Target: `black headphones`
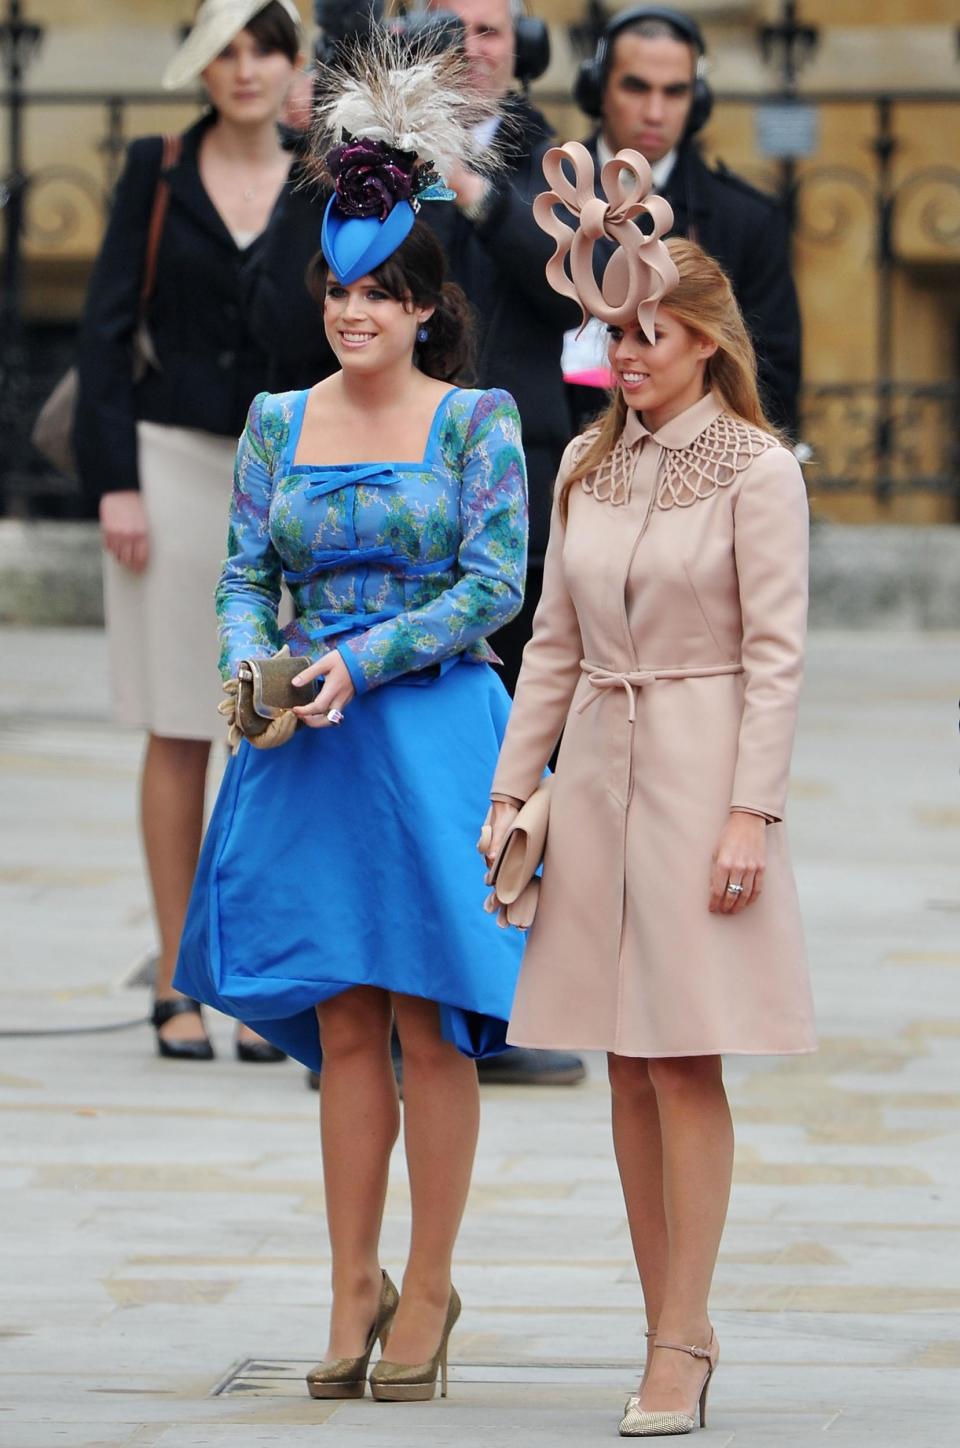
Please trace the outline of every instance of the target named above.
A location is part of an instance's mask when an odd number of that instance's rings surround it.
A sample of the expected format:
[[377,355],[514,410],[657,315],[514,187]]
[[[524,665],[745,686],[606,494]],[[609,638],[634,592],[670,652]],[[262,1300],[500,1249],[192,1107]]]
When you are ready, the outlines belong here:
[[550,61],[550,39],[548,27],[543,21],[530,15],[527,11],[523,0],[511,0],[510,11],[515,33],[515,50],[514,77],[525,86],[542,75],[548,68]]
[[611,18],[601,34],[594,56],[581,62],[574,85],[574,100],[585,113],[595,119],[601,119],[602,102],[614,41],[622,31],[645,20],[659,20],[676,32],[678,38],[690,44],[697,56],[691,107],[683,139],[689,139],[704,127],[712,111],[713,95],[704,75],[706,52],[706,44],[702,33],[694,18],[673,9],[654,6],[639,6],[622,12]]

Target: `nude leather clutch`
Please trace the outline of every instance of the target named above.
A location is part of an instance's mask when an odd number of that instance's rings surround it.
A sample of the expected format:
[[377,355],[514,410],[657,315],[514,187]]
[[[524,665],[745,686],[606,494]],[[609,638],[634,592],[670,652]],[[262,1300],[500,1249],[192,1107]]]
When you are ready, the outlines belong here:
[[522,930],[529,929],[535,917],[540,887],[540,879],[537,872],[542,864],[548,828],[550,803],[554,777],[550,775],[544,779],[518,812],[504,839],[499,852],[485,878],[493,890],[487,906],[491,911],[499,909],[501,922]]

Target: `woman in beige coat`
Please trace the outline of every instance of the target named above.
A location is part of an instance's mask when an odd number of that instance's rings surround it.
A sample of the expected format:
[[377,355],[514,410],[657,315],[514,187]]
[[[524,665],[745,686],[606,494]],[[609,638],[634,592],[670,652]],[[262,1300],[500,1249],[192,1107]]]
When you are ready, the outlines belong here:
[[[719,1355],[706,1304],[728,1203],[734,1137],[720,1069],[723,1053],[795,1053],[816,1048],[797,898],[782,823],[802,666],[807,583],[807,501],[800,469],[763,418],[751,345],[728,282],[718,265],[693,243],[673,240],[661,276],[674,283],[657,313],[610,327],[609,357],[617,391],[605,417],[567,448],[559,478],[543,588],[494,782],[488,859],[492,859],[520,804],[533,793],[562,731],[539,899],[512,1014],[509,1039],[518,1045],[608,1052],[615,1148],[653,1348],[676,1349],[649,1352],[640,1390],[628,1402],[620,1434],[634,1436],[690,1432]],[[580,267],[581,296],[591,286]]]

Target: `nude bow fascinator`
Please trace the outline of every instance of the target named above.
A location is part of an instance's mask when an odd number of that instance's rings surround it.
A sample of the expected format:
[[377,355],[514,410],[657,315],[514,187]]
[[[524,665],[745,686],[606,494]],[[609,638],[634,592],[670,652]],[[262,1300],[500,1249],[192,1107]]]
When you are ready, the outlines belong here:
[[[603,196],[596,196],[594,162],[588,150],[574,141],[549,150],[543,158],[543,171],[550,189],[537,195],[532,206],[536,223],[556,241],[556,248],[545,269],[550,287],[580,304],[584,326],[591,316],[611,326],[625,327],[636,321],[649,342],[654,343],[654,318],[660,301],[679,283],[679,273],[662,239],[673,223],[673,211],[666,199],[653,193],[651,166],[639,152],[625,148],[604,164],[599,175]],[[594,269],[594,249],[597,241],[617,243],[598,284]],[[574,230],[556,212],[559,205],[576,218],[578,225]],[[649,227],[645,232],[636,221],[640,215],[648,219]]]

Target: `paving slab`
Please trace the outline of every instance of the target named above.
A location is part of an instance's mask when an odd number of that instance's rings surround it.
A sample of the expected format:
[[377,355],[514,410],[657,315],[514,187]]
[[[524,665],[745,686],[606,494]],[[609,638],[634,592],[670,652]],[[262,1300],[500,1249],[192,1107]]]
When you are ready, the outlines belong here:
[[[603,1060],[593,1056],[581,1088],[485,1088],[477,1170],[456,1264],[465,1311],[452,1341],[450,1398],[428,1404],[315,1403],[303,1392],[302,1373],[322,1352],[329,1296],[315,1097],[295,1064],[251,1068],[232,1059],[232,1023],[211,1017],[218,1059],[209,1065],[163,1063],[153,1052],[142,966],[154,947],[133,812],[141,741],[108,722],[103,635],[96,629],[0,630],[5,686],[0,706],[0,953],[0,1281],[0,1448],[290,1448],[336,1442],[409,1448],[589,1445],[611,1441],[641,1353],[642,1316],[610,1144]],[[712,1392],[704,1448],[922,1448],[956,1441],[960,1350],[960,1097],[955,1064],[960,1031],[960,808],[956,788],[956,681],[960,634],[814,633],[798,742],[789,821],[808,936],[823,1048],[815,1057],[731,1059],[726,1070],[738,1128],[735,1185],[712,1303],[724,1360]],[[407,1238],[405,1169],[398,1151],[386,1210],[384,1264],[399,1271]]]

